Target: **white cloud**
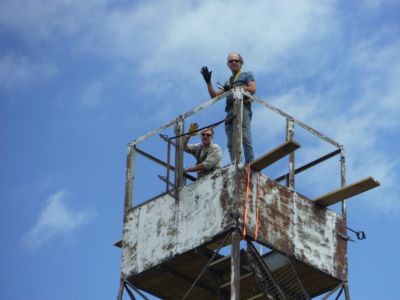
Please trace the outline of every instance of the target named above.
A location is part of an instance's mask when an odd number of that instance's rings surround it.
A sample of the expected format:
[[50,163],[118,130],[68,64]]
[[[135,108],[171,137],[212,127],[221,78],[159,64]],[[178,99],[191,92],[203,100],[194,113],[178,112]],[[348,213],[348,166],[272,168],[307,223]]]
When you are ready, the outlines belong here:
[[[147,1],[130,5],[112,5],[112,1],[77,1],[65,0],[48,3],[44,0],[3,1],[0,7],[0,21],[8,31],[12,31],[23,36],[25,40],[41,42],[43,39],[56,41],[72,36],[79,39],[70,45],[62,44],[75,50],[87,47],[92,52],[121,57],[139,63],[137,71],[149,76],[159,73],[170,76],[176,73],[187,74],[187,65],[194,61],[215,65],[222,70],[226,70],[222,63],[229,51],[240,51],[248,58],[255,71],[264,71],[279,68],[280,62],[293,47],[305,41],[317,40],[335,30],[332,16],[334,5],[330,3],[312,0],[294,1],[272,1],[256,0],[249,6],[247,1],[204,1],[191,3],[183,0],[171,0]],[[34,30],[35,35],[30,34]]]
[[44,41],[48,41],[55,38],[74,35],[86,30],[89,27],[94,26],[97,14],[102,10],[108,1],[88,0],[83,2],[75,0],[61,0],[48,2],[44,0],[24,0],[18,1],[8,0],[0,1],[0,23],[4,28],[21,36],[27,41],[31,42]]
[[[241,51],[246,58],[250,56],[249,63],[253,65],[255,71],[277,68],[281,65],[278,58],[282,59],[284,54],[305,38],[311,40],[319,38],[333,30],[333,23],[329,21],[332,5],[318,1],[254,1],[250,7],[246,1],[203,1],[196,4],[189,4],[185,1],[153,1],[143,3],[130,10],[115,11],[105,21],[103,36],[112,41],[113,50],[134,59],[137,54],[142,55],[138,71],[149,76],[156,74],[161,75],[188,74],[187,66],[195,62],[199,65],[204,64],[210,64],[221,70],[225,71],[224,61],[229,51]],[[154,12],[163,12],[162,19]]]
[[[273,104],[344,145],[346,150],[348,183],[356,181],[367,176],[372,176],[380,181],[382,185],[378,190],[361,195],[365,200],[359,209],[375,214],[382,214],[396,216],[400,215],[400,203],[395,200],[400,191],[395,179],[399,176],[399,160],[396,154],[397,144],[397,132],[400,125],[400,106],[398,102],[400,94],[400,59],[398,55],[400,51],[400,39],[394,38],[393,31],[388,28],[381,28],[372,36],[365,39],[358,39],[351,41],[347,46],[349,51],[344,51],[335,67],[325,68],[318,78],[313,78],[313,88],[308,87],[306,82],[280,94],[274,95],[268,99]],[[271,129],[272,124],[278,124],[274,119],[261,118],[265,113],[256,110],[254,124],[255,135],[262,137],[262,142],[266,144],[270,142],[270,138],[279,135],[279,129]],[[304,180],[315,190],[314,186],[328,186],[333,176],[332,168],[338,168],[337,163],[325,165],[321,167],[325,176],[312,176]],[[284,123],[280,131],[284,131]],[[379,193],[379,202],[376,198]]]
[[95,216],[95,212],[90,210],[82,211],[73,211],[68,207],[66,191],[60,191],[49,196],[46,205],[42,210],[36,223],[23,237],[22,241],[25,246],[30,249],[35,249],[40,247],[51,239],[59,235],[72,232],[76,230],[81,226],[91,221]]
[[0,88],[9,89],[19,89],[22,87],[30,86],[32,84],[39,81],[39,80],[49,78],[53,76],[57,73],[57,69],[54,65],[48,62],[35,61],[32,57],[26,56],[19,56],[12,54],[0,56]]
[[98,105],[102,102],[103,102],[102,96],[103,88],[103,84],[100,82],[95,82],[85,87],[80,96],[79,103],[80,106],[85,107],[94,107]]
[[[246,69],[251,69],[255,74],[259,88],[267,86],[265,98],[273,104],[345,145],[349,160],[349,177],[356,180],[365,175],[372,175],[386,181],[382,192],[391,200],[398,190],[393,181],[385,179],[398,175],[398,162],[391,146],[394,142],[382,140],[383,133],[393,135],[400,123],[399,87],[400,73],[400,41],[397,36],[397,28],[383,27],[372,28],[363,16],[369,7],[372,15],[387,3],[379,0],[367,0],[352,6],[351,14],[343,14],[341,1],[276,1],[254,0],[250,6],[247,1],[235,0],[192,1],[176,0],[142,1],[131,4],[114,4],[110,1],[90,1],[64,0],[44,4],[44,0],[26,1],[2,1],[0,5],[0,21],[6,29],[18,33],[29,42],[39,44],[44,40],[66,48],[67,53],[85,52],[129,66],[118,75],[121,80],[129,77],[141,99],[152,95],[151,104],[158,107],[157,117],[166,121],[170,120],[171,104],[180,108],[179,113],[187,107],[193,108],[203,96],[193,97],[201,89],[205,92],[199,69],[202,65],[208,65],[213,71],[213,81],[222,81],[228,76],[228,70],[224,62],[228,51],[240,51],[244,56]],[[267,146],[283,134],[284,129],[274,126],[275,119],[255,108],[253,123],[255,142]],[[80,99],[83,104],[95,106],[102,101],[113,75],[105,80],[91,79]],[[25,65],[14,58],[13,65]],[[23,71],[15,78],[25,78]],[[65,43],[59,43],[60,38],[67,38]],[[67,42],[72,35],[74,43]],[[392,201],[392,208],[399,209]]]

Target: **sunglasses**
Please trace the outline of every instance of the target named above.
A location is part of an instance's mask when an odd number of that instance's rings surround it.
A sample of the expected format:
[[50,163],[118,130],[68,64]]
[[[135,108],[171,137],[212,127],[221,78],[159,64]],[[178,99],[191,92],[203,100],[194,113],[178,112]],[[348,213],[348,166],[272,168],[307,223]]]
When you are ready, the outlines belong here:
[[208,137],[212,136],[212,134],[204,133],[200,134],[204,137]]
[[238,63],[241,61],[239,60],[228,60],[228,63]]

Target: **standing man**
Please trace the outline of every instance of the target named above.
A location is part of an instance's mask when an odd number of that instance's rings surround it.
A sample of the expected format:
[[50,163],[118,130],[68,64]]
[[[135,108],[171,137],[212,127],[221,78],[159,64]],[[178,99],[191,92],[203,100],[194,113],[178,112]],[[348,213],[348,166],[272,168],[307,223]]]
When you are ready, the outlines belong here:
[[[211,76],[212,72],[205,66],[201,68],[201,73],[207,85],[208,91],[211,97],[213,98],[235,87],[241,87],[245,90],[253,94],[256,92],[256,83],[254,78],[252,72],[242,72],[241,69],[244,63],[243,59],[239,53],[230,53],[227,58],[227,65],[231,71],[232,75],[222,88],[221,86],[218,91],[215,90],[211,82]],[[245,162],[247,164],[254,160],[254,153],[251,134],[251,120],[252,114],[250,98],[245,96],[244,99],[242,125],[242,139],[244,152]],[[233,95],[231,95],[226,98],[226,105],[225,110],[227,113],[227,119],[230,120],[225,122],[225,129],[227,137],[227,144],[230,155],[232,161],[234,157],[232,143],[233,128],[232,119],[228,119],[233,113],[233,101],[234,103]]]
[[195,144],[187,144],[191,136],[194,135],[198,127],[197,123],[190,124],[189,135],[184,138],[184,150],[188,153],[192,154],[196,159],[196,163],[195,165],[184,170],[184,172],[198,172],[198,178],[202,177],[215,170],[216,169],[221,167],[220,163],[222,159],[222,152],[219,146],[212,142],[214,132],[212,128],[206,128],[201,131],[201,143]]

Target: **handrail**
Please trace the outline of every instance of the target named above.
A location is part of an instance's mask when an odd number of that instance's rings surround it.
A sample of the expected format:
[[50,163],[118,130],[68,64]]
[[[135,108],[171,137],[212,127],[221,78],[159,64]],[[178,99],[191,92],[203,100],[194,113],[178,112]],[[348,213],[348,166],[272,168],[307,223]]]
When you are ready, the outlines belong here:
[[[214,98],[186,113],[178,117],[182,117],[184,119],[198,112],[219,101],[223,98],[227,96],[233,92],[229,91],[227,92],[222,94]],[[177,118],[174,119],[170,121],[158,128],[134,140],[127,145],[131,147],[153,136],[157,134],[163,130],[171,126],[175,123]]]
[[[231,95],[236,99],[242,99],[245,95],[253,102],[257,103],[285,118],[287,122],[286,135],[286,139],[291,141],[290,131],[295,129],[288,127],[288,124],[292,126],[295,124],[301,127],[315,136],[337,148],[337,150],[324,156],[323,157],[303,166],[298,169],[294,169],[294,154],[290,157],[289,168],[288,186],[294,189],[294,175],[315,165],[335,155],[340,151],[341,159],[341,170],[342,186],[345,186],[345,170],[344,147],[340,144],[319,131],[307,125],[301,121],[288,114],[264,100],[238,87],[233,89],[213,98],[189,111],[177,117],[154,130],[147,133],[128,143],[128,156],[136,152],[136,145],[141,142],[157,134],[171,126],[175,126],[175,136],[172,138],[180,138],[188,133],[183,132],[183,123],[185,119]],[[174,169],[170,164],[170,149],[168,148],[168,162],[160,163],[167,168],[167,176],[166,191],[169,192],[169,172]],[[183,169],[175,172],[175,189],[177,191],[184,180],[182,174],[178,179],[176,174],[183,173]],[[183,146],[178,143],[176,143],[166,136],[159,135],[168,142],[169,146],[174,145],[177,152]],[[127,181],[130,180],[132,166],[127,166]],[[145,157],[160,164],[159,160],[146,153]],[[346,216],[345,202],[342,202],[342,213]],[[183,168],[183,162],[177,161],[174,165]],[[177,155],[179,159],[183,159],[183,153]],[[281,180],[287,176],[287,174],[276,179]],[[138,153],[143,155],[139,149]]]
[[[326,135],[315,129],[307,125],[301,121],[286,113],[280,109],[276,107],[256,96],[244,90],[243,94],[251,99],[255,102],[286,118],[314,135],[336,147],[340,149],[344,147],[343,146]],[[232,91],[228,91],[198,106],[192,110],[187,112],[180,116],[185,119],[202,110],[216,103],[222,99],[232,94]],[[171,126],[175,123],[177,118],[170,121],[156,129],[134,140],[128,144],[131,147],[157,134],[167,128]]]
[[258,103],[269,109],[274,112],[279,114],[287,119],[291,120],[294,123],[298,125],[313,134],[329,143],[338,148],[342,148],[342,145],[333,140],[315,129],[309,126],[297,119],[290,115],[275,107],[269,103],[246,91],[244,91],[244,94],[253,100],[253,101]]

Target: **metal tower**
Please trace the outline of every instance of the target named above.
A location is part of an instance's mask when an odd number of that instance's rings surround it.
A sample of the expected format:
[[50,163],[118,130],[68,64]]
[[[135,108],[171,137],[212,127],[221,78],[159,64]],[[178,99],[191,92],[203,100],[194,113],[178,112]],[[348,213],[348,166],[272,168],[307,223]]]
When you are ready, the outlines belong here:
[[[349,300],[347,244],[346,199],[380,185],[372,176],[351,184],[346,183],[345,153],[343,146],[300,121],[240,88],[236,88],[211,100],[130,143],[128,147],[123,228],[123,238],[115,244],[122,249],[121,275],[118,300],[126,295],[133,299],[137,297],[148,298],[144,292],[163,299],[309,299],[322,295],[323,299],[335,296],[339,298],[343,291],[345,299]],[[232,163],[198,180],[183,173],[183,142],[185,119],[225,98],[229,92],[234,94],[234,148],[235,158]],[[243,95],[286,119],[286,138],[284,142],[246,166],[240,162],[241,151]],[[338,189],[312,199],[295,191],[296,175],[335,156],[340,156],[340,179],[341,185]],[[138,154],[165,168],[165,175],[159,177],[165,184],[165,192],[135,206],[133,202],[134,181],[139,174],[135,174],[135,162]],[[333,146],[335,150],[300,167],[295,167],[295,150],[302,146],[295,141],[295,126],[301,127],[319,139]],[[139,148],[140,143],[156,136],[170,127],[174,127],[174,138],[160,135],[166,144],[166,160],[162,160]],[[273,180],[261,171],[288,155],[289,161],[287,173]],[[328,207],[341,202],[341,212],[336,212]],[[260,253],[258,247],[262,247],[264,253]]]

